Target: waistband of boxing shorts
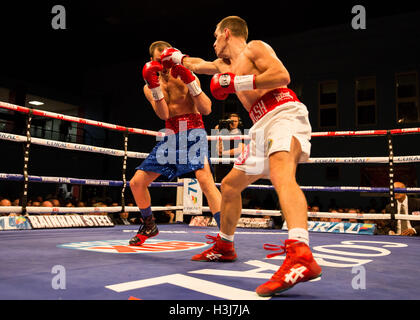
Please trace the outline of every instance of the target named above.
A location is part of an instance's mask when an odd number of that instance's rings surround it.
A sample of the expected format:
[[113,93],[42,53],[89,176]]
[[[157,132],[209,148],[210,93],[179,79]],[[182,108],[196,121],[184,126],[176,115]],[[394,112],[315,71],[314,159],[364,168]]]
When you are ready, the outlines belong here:
[[204,124],[202,119],[202,115],[198,113],[189,113],[191,114],[186,114],[175,116],[166,120],[165,122],[165,126],[167,134],[175,134],[181,131],[186,131],[192,129],[204,129]]
[[254,124],[262,118],[269,112],[281,105],[290,102],[300,102],[295,93],[291,89],[285,88],[277,88],[270,91],[265,94],[254,103],[249,111],[249,115]]

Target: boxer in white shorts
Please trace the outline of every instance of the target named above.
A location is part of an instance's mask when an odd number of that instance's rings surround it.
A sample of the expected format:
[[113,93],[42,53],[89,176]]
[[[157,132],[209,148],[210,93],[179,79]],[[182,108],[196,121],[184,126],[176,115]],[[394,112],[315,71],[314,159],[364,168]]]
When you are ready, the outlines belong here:
[[316,278],[321,275],[321,269],[314,259],[309,246],[309,235],[307,229],[307,202],[305,196],[296,181],[296,169],[299,162],[309,157],[311,128],[306,107],[300,103],[293,91],[286,87],[291,82],[289,73],[272,48],[262,41],[254,40],[247,43],[248,29],[246,22],[238,16],[231,16],[223,19],[217,24],[214,34],[216,39],[213,45],[218,59],[211,61],[190,57],[173,48],[163,51],[161,57],[162,64],[168,68],[175,64],[182,64],[195,73],[213,75],[210,86],[212,94],[216,99],[223,100],[230,94],[235,94],[248,112],[255,125],[251,129],[251,138],[250,147],[238,158],[234,167],[222,181],[221,225],[219,234],[215,237],[207,235],[215,244],[210,248],[192,257],[192,261],[210,261],[231,262],[237,259],[233,241],[236,228],[242,209],[241,192],[249,185],[261,178],[269,177],[278,195],[280,206],[288,227],[288,237],[283,246],[275,245],[264,245],[265,249],[283,251],[266,256],[270,257],[280,254],[286,253],[286,257],[281,267],[271,278],[256,289],[256,293],[261,296],[271,296],[289,289],[298,283]]
[[[305,162],[309,159],[311,145],[310,142],[312,129],[308,117],[308,112],[306,106],[300,102],[292,90],[282,88],[270,91],[266,94],[251,107],[250,112],[250,117],[255,122],[249,132],[251,140],[240,156],[236,159],[234,168],[243,171],[248,175],[262,175],[263,178],[270,178],[270,169],[269,158],[271,154],[280,151],[289,152],[293,136],[299,141],[302,151],[298,162]],[[271,106],[272,110],[268,111],[266,106]]]

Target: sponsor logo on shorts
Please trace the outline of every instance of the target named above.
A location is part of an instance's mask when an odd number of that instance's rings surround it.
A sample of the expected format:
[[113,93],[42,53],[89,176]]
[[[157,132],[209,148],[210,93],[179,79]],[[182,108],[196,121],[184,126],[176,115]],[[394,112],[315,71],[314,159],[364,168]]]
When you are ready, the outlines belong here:
[[62,248],[81,250],[106,253],[119,253],[128,254],[151,253],[157,253],[181,251],[191,250],[208,247],[209,245],[205,243],[188,241],[172,240],[148,239],[142,246],[130,246],[127,239],[122,240],[107,240],[95,241],[79,242],[67,243],[56,246]]
[[267,147],[267,151],[268,153],[272,145],[273,141],[272,139],[268,139]]
[[287,92],[273,92],[273,94],[275,98],[278,102],[286,100],[293,100],[294,98],[291,93],[286,91]]

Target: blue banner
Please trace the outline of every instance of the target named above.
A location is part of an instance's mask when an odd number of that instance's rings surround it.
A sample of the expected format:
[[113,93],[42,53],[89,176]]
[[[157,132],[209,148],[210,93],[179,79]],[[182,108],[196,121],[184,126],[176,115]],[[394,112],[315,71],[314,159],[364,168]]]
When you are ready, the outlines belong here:
[[0,218],[0,230],[19,230],[32,229],[32,228],[28,219],[28,218],[21,216],[9,216],[3,217],[5,216],[1,217]]

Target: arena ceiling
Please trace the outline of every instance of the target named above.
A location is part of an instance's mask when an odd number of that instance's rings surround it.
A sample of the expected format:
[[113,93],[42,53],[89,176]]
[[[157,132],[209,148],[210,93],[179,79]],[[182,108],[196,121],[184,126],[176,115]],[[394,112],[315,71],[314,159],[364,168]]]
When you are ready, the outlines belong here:
[[[189,0],[178,1],[156,0],[118,1],[100,0],[26,1],[17,0],[0,3],[0,26],[2,30],[1,69],[0,78],[56,83],[62,74],[77,76],[88,69],[134,60],[148,60],[147,49],[150,42],[157,40],[165,40],[193,55],[199,55],[205,58],[215,58],[212,48],[214,27],[221,18],[230,15],[238,15],[247,20],[249,27],[249,39],[261,39],[304,32],[312,29],[345,24],[350,25],[353,15],[351,10],[354,5],[361,4],[365,6],[368,19],[420,10],[419,2],[401,0],[397,4],[374,1],[273,1],[263,0],[250,2],[234,0],[193,1]],[[58,4],[66,8],[66,30],[55,30],[50,26],[54,15],[51,9]]]

